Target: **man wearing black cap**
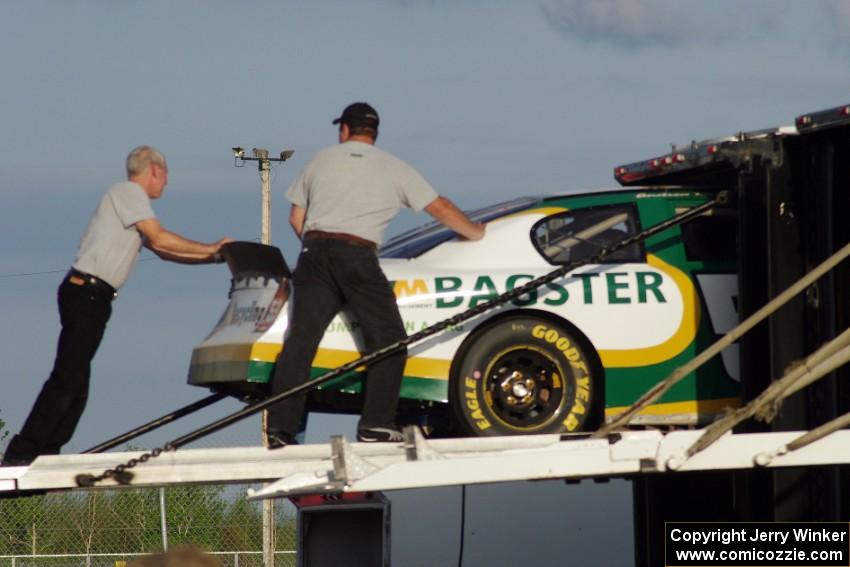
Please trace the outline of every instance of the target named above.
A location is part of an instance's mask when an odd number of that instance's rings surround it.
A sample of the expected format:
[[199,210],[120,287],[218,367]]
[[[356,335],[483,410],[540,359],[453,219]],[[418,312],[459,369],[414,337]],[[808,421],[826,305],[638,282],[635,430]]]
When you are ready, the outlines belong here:
[[[332,124],[339,126],[339,144],[317,152],[285,194],[291,202],[290,224],[304,243],[294,275],[294,302],[284,348],[278,359],[272,385],[273,396],[308,381],[312,361],[326,327],[344,306],[348,306],[360,325],[367,351],[372,352],[404,338],[406,333],[390,286],[378,263],[376,252],[388,223],[402,207],[425,211],[469,241],[484,237],[484,224],[472,222],[448,200],[442,197],[408,164],[375,147],[380,120],[374,108],[363,102],[350,104]],[[394,422],[406,353],[402,351],[369,367],[365,388],[364,403],[356,438],[361,442],[398,441],[403,439]],[[268,419],[269,448],[277,448],[292,443],[303,416],[306,399],[303,395],[282,402],[270,408]]]

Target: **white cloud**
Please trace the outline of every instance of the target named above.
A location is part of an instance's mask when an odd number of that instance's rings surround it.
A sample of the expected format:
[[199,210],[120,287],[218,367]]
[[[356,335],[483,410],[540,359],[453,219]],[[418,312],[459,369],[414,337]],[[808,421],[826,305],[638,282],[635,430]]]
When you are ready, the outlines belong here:
[[546,18],[557,30],[584,40],[599,40],[628,45],[648,45],[652,44],[671,45],[682,43],[695,36],[702,34],[699,15],[699,5],[691,0],[544,0],[542,7]]
[[587,41],[601,41],[629,47],[660,46],[673,46],[697,42],[722,42],[756,36],[775,30],[781,17],[781,11],[773,8],[777,5],[762,1],[743,4],[716,1],[706,2],[695,0],[541,0],[541,8],[546,18],[557,31]]
[[827,5],[827,10],[834,27],[838,39],[843,40],[850,40],[850,0],[830,0]]

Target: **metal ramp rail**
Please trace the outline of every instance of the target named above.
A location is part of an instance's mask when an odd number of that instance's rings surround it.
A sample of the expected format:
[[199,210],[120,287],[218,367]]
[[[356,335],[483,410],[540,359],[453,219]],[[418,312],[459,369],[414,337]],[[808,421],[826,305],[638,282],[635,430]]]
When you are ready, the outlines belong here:
[[[405,443],[350,443],[340,436],[333,436],[329,444],[297,445],[271,451],[262,447],[207,449],[189,449],[165,454],[137,469],[132,485],[122,485],[109,478],[96,488],[130,488],[211,483],[221,484],[275,481],[259,490],[248,490],[250,499],[299,496],[307,494],[380,491],[525,480],[602,478],[677,472],[850,464],[850,431],[844,429],[789,453],[780,450],[806,432],[727,434],[699,453],[685,459],[687,449],[697,441],[704,431],[628,431],[593,440],[584,434],[426,440],[416,426],[405,429]],[[28,493],[79,489],[76,478],[82,473],[99,471],[120,459],[137,456],[139,452],[42,456],[27,467],[0,467],[0,496],[24,496]]]

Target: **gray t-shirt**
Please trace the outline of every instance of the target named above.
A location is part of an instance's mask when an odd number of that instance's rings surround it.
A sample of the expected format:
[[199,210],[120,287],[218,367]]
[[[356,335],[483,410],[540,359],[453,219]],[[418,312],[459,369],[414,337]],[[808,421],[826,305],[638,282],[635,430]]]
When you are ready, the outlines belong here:
[[303,233],[313,230],[351,234],[381,244],[386,227],[402,206],[420,211],[439,196],[414,168],[403,161],[369,144],[350,141],[321,150],[308,163],[305,168],[286,193],[287,200],[306,209]]
[[140,185],[127,181],[112,186],[103,196],[91,219],[87,229],[82,238],[73,267],[78,270],[100,278],[117,289],[124,284],[136,262],[143,243],[142,236],[135,225],[139,221],[156,218],[148,196]]

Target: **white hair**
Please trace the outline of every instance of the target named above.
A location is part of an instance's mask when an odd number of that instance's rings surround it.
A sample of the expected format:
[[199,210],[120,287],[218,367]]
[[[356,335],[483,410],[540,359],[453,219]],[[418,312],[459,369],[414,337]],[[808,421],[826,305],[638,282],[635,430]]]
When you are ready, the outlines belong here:
[[126,162],[126,168],[128,177],[133,177],[144,173],[151,164],[155,164],[165,168],[167,167],[166,159],[163,154],[151,146],[142,145],[135,148],[128,154]]

